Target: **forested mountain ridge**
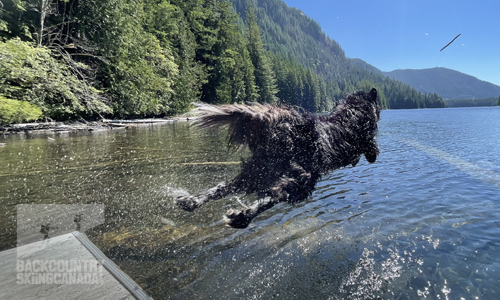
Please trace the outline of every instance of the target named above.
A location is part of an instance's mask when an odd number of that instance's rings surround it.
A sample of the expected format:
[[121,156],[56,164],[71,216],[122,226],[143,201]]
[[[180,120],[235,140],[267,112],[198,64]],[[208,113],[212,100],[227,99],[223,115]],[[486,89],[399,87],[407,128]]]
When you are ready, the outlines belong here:
[[358,58],[352,58],[350,59],[352,63],[361,67],[366,70],[379,75],[384,75],[384,72],[372,65]]
[[230,0],[233,4],[236,10],[244,20],[246,16],[246,7],[251,4],[255,6],[255,10],[258,18],[258,23],[262,30],[263,41],[268,49],[274,53],[278,53],[284,57],[291,58],[305,66],[312,69],[314,73],[323,76],[326,80],[336,81],[341,80],[343,76],[342,73],[351,66],[343,50],[339,44],[326,36],[318,23],[296,8],[289,7],[281,0]]
[[482,81],[470,75],[453,70],[444,68],[416,69],[396,70],[389,72],[383,72],[377,68],[358,58],[355,58],[350,60],[355,64],[375,74],[381,74],[402,82],[408,84],[420,92],[425,93],[435,93],[445,98],[444,101],[449,107],[495,106],[500,104],[499,96],[500,92],[500,86],[495,85],[488,82]]
[[385,75],[400,81],[407,83],[419,91],[425,93],[436,93],[446,99],[468,99],[479,98],[498,97],[500,94],[500,87],[491,83],[477,79],[478,78],[453,70],[440,67],[433,68],[416,70],[417,69],[396,70],[389,72],[384,72]]
[[281,58],[286,58],[299,63],[304,67],[308,69],[325,81],[328,88],[326,103],[330,102],[329,97],[336,101],[348,92],[362,89],[366,90],[374,87],[378,89],[383,107],[392,109],[407,108],[417,108],[446,107],[441,97],[434,93],[420,93],[408,85],[388,78],[377,69],[358,59],[347,58],[341,46],[325,34],[318,23],[306,15],[302,11],[292,7],[288,7],[282,0],[230,0],[241,17],[245,18],[245,11],[244,7],[250,4],[254,6],[263,35],[263,39],[268,50]]
[[281,0],[237,1],[230,2],[209,0],[85,0],[0,0],[0,123],[18,122],[43,118],[58,120],[82,118],[120,117],[124,118],[173,115],[189,110],[193,101],[203,101],[217,104],[253,102],[284,103],[301,106],[310,111],[329,111],[345,93],[361,89],[378,88],[383,108],[443,107],[444,103],[437,95],[421,94],[411,87],[378,74],[374,74],[351,62],[337,43],[326,36],[317,23],[296,9],[287,7]]

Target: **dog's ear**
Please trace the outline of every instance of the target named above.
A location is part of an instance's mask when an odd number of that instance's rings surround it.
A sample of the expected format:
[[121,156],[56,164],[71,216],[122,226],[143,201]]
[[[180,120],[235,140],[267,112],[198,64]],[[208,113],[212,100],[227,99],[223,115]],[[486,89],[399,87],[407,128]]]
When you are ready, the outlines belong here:
[[374,88],[373,87],[369,93],[369,99],[374,102],[378,101],[377,100],[377,90]]

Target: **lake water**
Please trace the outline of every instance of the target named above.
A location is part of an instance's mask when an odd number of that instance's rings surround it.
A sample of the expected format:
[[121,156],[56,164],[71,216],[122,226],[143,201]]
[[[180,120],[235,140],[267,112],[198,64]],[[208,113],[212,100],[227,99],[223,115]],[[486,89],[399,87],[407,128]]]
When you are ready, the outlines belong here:
[[[383,111],[378,140],[381,153],[376,163],[370,164],[363,160],[355,167],[334,171],[319,182],[314,193],[307,201],[295,205],[281,204],[257,217],[247,229],[239,230],[223,226],[222,217],[226,210],[239,205],[233,198],[212,202],[192,213],[183,212],[172,204],[174,197],[187,191],[194,193],[210,187],[237,174],[242,153],[228,153],[225,147],[225,133],[217,130],[201,131],[184,123],[81,134],[66,134],[0,137],[0,169],[0,250],[16,246],[16,210],[19,204],[45,204],[36,208],[41,215],[52,204],[102,204],[104,217],[102,223],[85,231],[91,240],[155,299],[374,299],[497,299],[500,294],[500,129],[500,107]],[[54,226],[51,235],[64,234],[62,226]],[[243,202],[255,200],[255,196],[238,195]],[[50,216],[52,224],[57,224],[59,216]],[[83,215],[82,224],[93,216]],[[32,230],[42,239],[38,227]]]

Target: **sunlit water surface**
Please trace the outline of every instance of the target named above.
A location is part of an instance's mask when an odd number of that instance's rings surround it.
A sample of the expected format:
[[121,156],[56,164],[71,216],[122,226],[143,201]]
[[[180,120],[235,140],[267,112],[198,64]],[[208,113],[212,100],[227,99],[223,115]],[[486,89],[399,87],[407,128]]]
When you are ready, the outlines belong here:
[[[369,165],[364,159],[357,167],[334,171],[319,182],[313,195],[298,205],[281,204],[257,217],[247,229],[239,230],[225,227],[221,217],[227,209],[239,206],[234,197],[210,203],[193,213],[184,212],[173,205],[173,197],[188,192],[199,192],[237,174],[242,153],[230,153],[226,150],[225,132],[212,130],[201,131],[184,123],[88,133],[0,137],[0,143],[7,143],[0,150],[0,250],[16,246],[16,204],[104,204],[105,223],[86,231],[91,240],[155,299],[270,299],[421,299],[496,299],[500,293],[500,131],[500,108],[449,109],[383,111],[378,140],[381,152],[377,162]],[[238,195],[243,202],[255,200],[255,196]],[[63,234],[62,229],[54,229],[50,235]]]

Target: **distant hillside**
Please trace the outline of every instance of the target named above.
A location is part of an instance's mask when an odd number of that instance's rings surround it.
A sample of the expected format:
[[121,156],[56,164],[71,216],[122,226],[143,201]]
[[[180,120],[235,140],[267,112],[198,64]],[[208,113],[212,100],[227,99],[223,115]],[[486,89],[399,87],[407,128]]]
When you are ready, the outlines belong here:
[[362,68],[371,72],[375,74],[384,75],[385,77],[385,75],[381,70],[366,62],[358,58],[351,58],[350,61],[355,65],[362,67]]
[[446,100],[448,107],[476,107],[495,106],[500,105],[500,98],[495,97],[491,97],[490,98],[486,98],[464,99],[450,99]]
[[[297,72],[296,62],[315,76],[319,77],[326,82],[325,87],[319,86],[320,91],[327,89],[326,94],[336,101],[346,93],[361,90],[368,90],[374,87],[379,91],[380,99],[383,108],[397,109],[443,107],[447,106],[441,97],[436,94],[426,94],[420,93],[410,85],[389,78],[376,68],[361,60],[347,58],[343,50],[339,44],[324,33],[319,24],[300,10],[289,6],[281,0],[229,0],[234,6],[235,11],[241,16],[240,26],[245,27],[246,11],[249,4],[253,6],[258,19],[258,23],[262,31],[262,38],[266,47],[274,56],[273,64],[277,67],[275,71],[278,75],[286,74],[285,78],[291,78],[295,80],[278,81],[278,90],[288,89],[291,81],[294,85],[302,86],[300,72]],[[283,60],[290,62],[283,64]]]
[[403,82],[409,84],[420,92],[427,93],[436,93],[445,99],[467,99],[497,97],[500,95],[500,87],[491,83],[480,80],[472,76],[450,69],[437,67],[436,68],[417,70],[413,69],[397,70],[383,73],[389,77]]
[[259,25],[262,30],[262,37],[265,44],[270,51],[292,59],[313,70],[316,74],[320,75],[326,79],[334,81],[343,80],[346,73],[350,73],[349,70],[352,67],[343,50],[337,42],[329,38],[322,30],[319,24],[300,10],[289,6],[281,0],[230,0],[233,4],[237,13],[244,19],[246,19],[246,11],[249,3],[253,4],[257,14]]

